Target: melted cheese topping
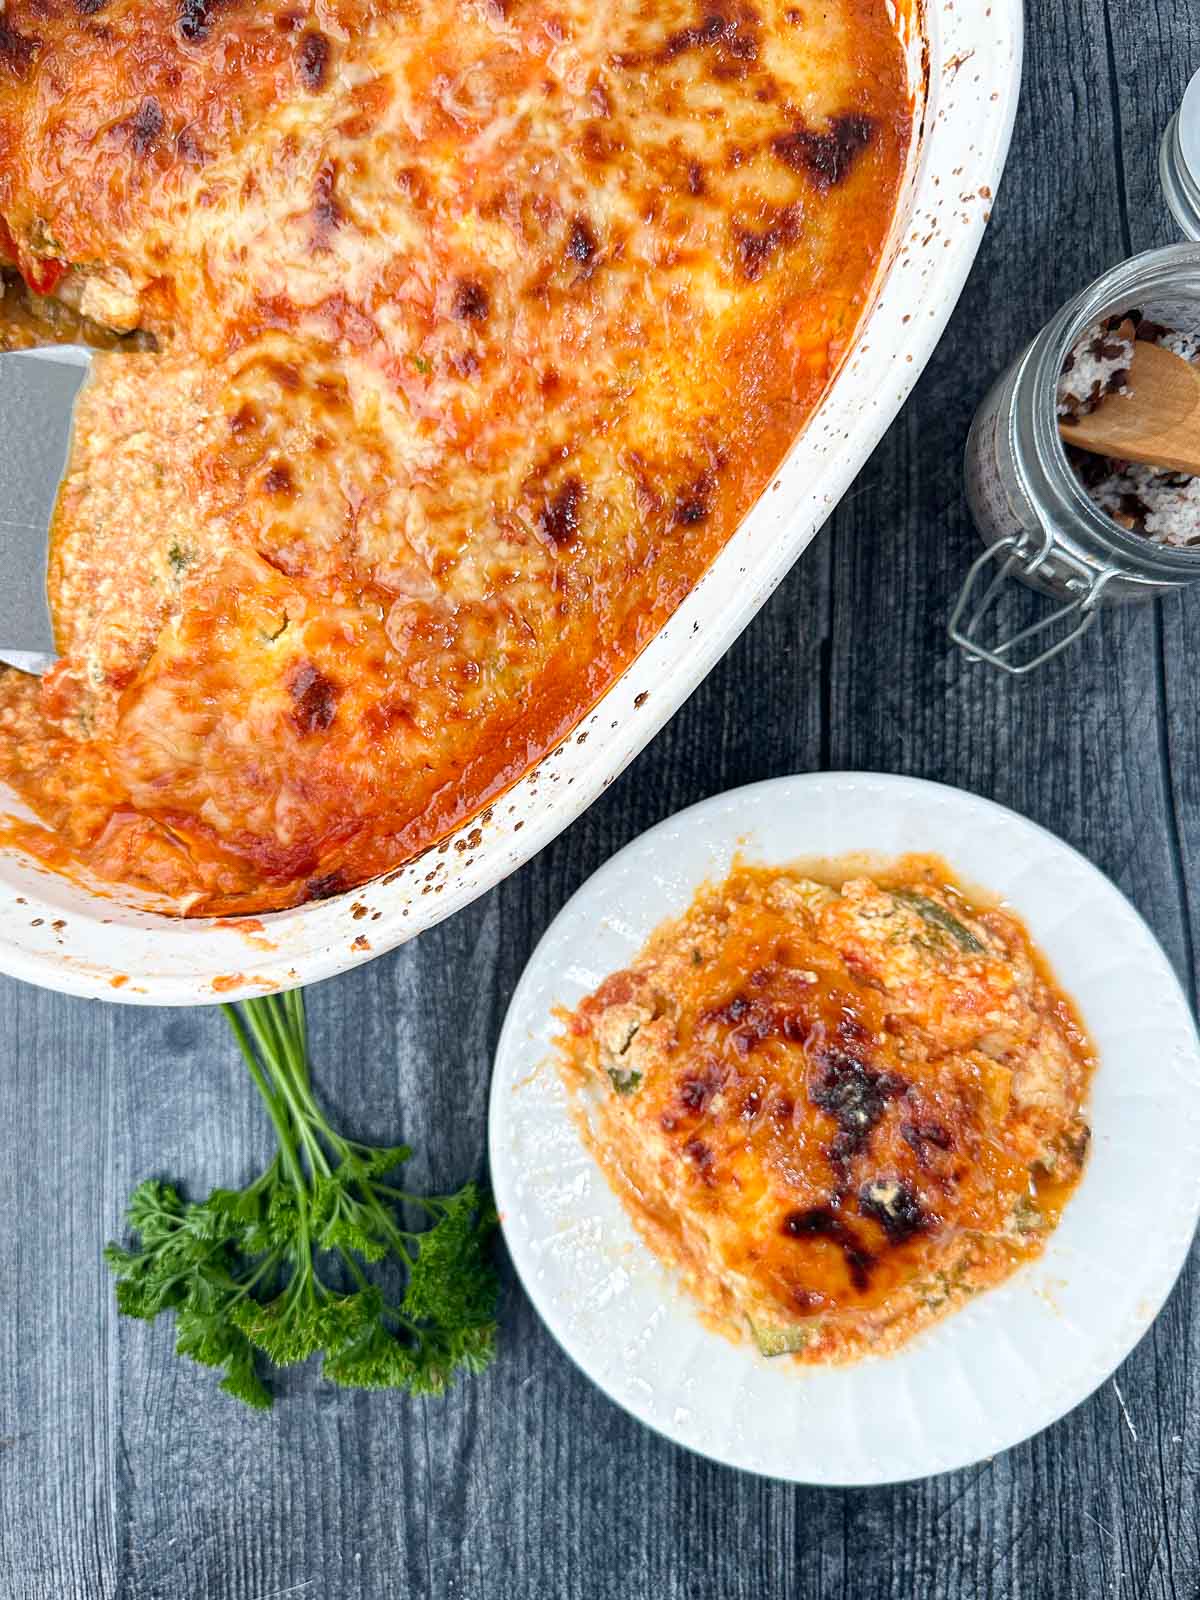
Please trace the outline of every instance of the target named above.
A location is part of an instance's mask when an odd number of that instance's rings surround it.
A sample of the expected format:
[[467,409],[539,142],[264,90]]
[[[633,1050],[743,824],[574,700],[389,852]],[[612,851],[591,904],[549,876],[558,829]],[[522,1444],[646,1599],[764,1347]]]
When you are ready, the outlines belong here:
[[819,1362],[886,1350],[1040,1251],[1081,1171],[1089,1135],[1082,1109],[1094,1060],[1085,1033],[1017,921],[1003,911],[972,907],[937,861],[911,857],[875,879],[737,867],[724,885],[703,888],[684,917],[656,931],[632,967],[609,978],[577,1008],[559,1045],[587,1138],[650,1245],[672,1262],[705,1308],[733,1333],[747,1328],[766,1355],[792,1351]]
[[911,131],[902,55],[884,0],[719,1],[569,0],[318,0],[280,5],[231,0],[10,0],[0,19],[0,255],[90,319],[152,333],[158,347],[101,355],[83,398],[56,525],[50,589],[64,661],[42,685],[0,673],[0,771],[56,833],[55,858],[158,893],[176,910],[209,913],[277,907],[350,886],[426,847],[508,785],[573,725],[657,630],[732,532],[829,382],[860,320],[886,240]]

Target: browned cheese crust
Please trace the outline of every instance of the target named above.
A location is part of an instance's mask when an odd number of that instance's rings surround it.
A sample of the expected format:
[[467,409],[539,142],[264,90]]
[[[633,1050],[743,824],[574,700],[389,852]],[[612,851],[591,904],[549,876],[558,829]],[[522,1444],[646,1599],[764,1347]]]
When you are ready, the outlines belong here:
[[43,685],[0,671],[0,770],[46,824],[8,834],[49,861],[152,892],[167,909],[196,915],[278,907],[337,892],[407,859],[479,810],[567,732],[661,626],[737,526],[836,371],[872,294],[912,134],[904,62],[886,0],[655,0],[9,0],[0,15],[0,262],[8,262],[0,343],[110,329],[80,416],[55,532],[51,587],[63,662]]

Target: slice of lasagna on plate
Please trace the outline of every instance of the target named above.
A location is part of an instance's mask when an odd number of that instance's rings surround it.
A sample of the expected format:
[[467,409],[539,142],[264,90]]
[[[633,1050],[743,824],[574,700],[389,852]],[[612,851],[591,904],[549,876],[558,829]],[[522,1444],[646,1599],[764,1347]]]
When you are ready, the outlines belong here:
[[870,875],[738,865],[724,884],[703,886],[685,915],[656,930],[632,966],[609,977],[568,1017],[559,1053],[585,1137],[645,1239],[678,1272],[707,1315],[734,1336],[747,1331],[762,1351],[829,1363],[889,1349],[1038,1253],[1080,1174],[1090,1136],[1083,1109],[1093,1060],[1084,1030],[1016,919],[1002,909],[972,905],[938,862],[908,858]]

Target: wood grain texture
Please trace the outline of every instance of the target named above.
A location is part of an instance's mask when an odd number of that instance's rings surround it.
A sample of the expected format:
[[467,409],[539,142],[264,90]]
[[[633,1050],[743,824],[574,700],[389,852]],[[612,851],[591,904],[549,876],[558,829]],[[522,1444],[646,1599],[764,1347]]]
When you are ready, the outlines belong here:
[[[791,1489],[730,1472],[688,1455],[634,1424],[590,1387],[544,1333],[516,1285],[507,1281],[502,1355],[492,1371],[442,1403],[334,1392],[307,1370],[290,1376],[270,1417],[254,1417],[216,1395],[211,1376],[173,1357],[168,1328],[118,1322],[99,1253],[135,1180],[157,1172],[202,1188],[251,1176],[268,1148],[264,1123],[216,1013],[121,1010],[0,984],[0,1595],[18,1600],[388,1600],[402,1596],[481,1600],[912,1600],[1086,1600],[1115,1596],[1194,1600],[1200,1593],[1200,1313],[1195,1256],[1161,1318],[1111,1383],[1046,1434],[983,1466],[911,1486],[850,1492]],[[415,1181],[453,1185],[481,1167],[490,1060],[507,998],[537,938],[566,896],[615,849],[678,807],[730,786],[788,771],[853,766],[916,773],[991,795],[1051,827],[1107,870],[1143,911],[1195,993],[1194,931],[1200,910],[1200,593],[1110,615],[1082,645],[1027,683],[1010,682],[951,655],[943,634],[950,601],[976,546],[961,498],[960,456],[970,414],[988,379],[1074,290],[1120,257],[1173,237],[1154,171],[1159,135],[1200,57],[1200,10],[1193,0],[1030,0],[1026,91],[1012,160],[989,237],[951,330],[905,411],[826,531],[747,633],[632,769],[567,834],[491,895],[405,949],[311,992],[319,1085],[350,1129],[416,1145]]]

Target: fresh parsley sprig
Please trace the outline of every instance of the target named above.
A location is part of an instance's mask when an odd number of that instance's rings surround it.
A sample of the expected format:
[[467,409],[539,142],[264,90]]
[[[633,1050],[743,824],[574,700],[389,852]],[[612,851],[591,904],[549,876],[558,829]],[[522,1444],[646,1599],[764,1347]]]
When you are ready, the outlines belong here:
[[[415,1394],[442,1394],[459,1373],[479,1373],[494,1356],[498,1284],[488,1253],[496,1216],[491,1200],[471,1182],[450,1196],[421,1198],[385,1182],[412,1154],[407,1146],[375,1147],[344,1138],[331,1127],[311,1092],[304,1000],[298,991],[222,1007],[276,1131],[278,1150],[267,1170],[244,1190],[215,1189],[204,1202],[185,1202],[172,1185],[151,1179],[139,1185],[130,1199],[126,1221],[138,1240],[130,1250],[111,1243],[104,1254],[115,1273],[118,1309],[126,1315],[151,1321],[166,1310],[175,1311],[178,1353],[225,1372],[219,1387],[254,1407],[269,1408],[273,1399],[262,1375],[262,1358],[281,1368],[323,1352],[323,1374],[339,1385],[369,1389],[400,1388]],[[367,1275],[368,1266],[398,1264],[403,1288],[392,1295]],[[415,1211],[429,1224],[416,1232],[405,1223]]]

